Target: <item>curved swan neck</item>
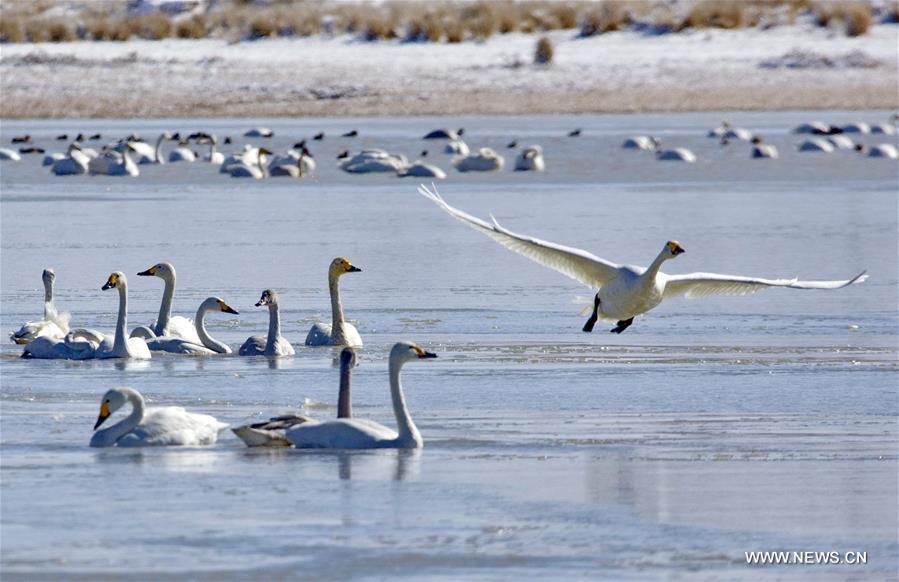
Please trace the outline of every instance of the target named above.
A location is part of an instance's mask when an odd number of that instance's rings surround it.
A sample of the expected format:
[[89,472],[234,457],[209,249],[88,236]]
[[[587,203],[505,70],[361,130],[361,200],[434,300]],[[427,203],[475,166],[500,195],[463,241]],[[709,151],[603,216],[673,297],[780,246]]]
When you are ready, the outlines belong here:
[[257,164],[262,174],[262,178],[267,177],[267,169],[262,160],[263,154],[261,150],[257,150]]
[[653,278],[657,275],[663,263],[671,257],[667,249],[663,249],[647,269],[643,276],[649,276]]
[[337,418],[352,418],[351,388],[351,367],[352,357],[345,357],[341,353],[340,366],[340,378],[338,402]]
[[142,396],[136,391],[129,389],[121,389],[126,396],[127,400],[132,404],[132,412],[125,418],[112,426],[95,432],[91,442],[98,442],[109,445],[115,444],[121,437],[129,433],[140,424],[145,414],[145,402]]
[[269,325],[266,348],[266,351],[273,350],[276,342],[280,334],[280,320],[279,307],[277,303],[269,303]]
[[204,302],[199,308],[196,314],[195,323],[196,329],[203,346],[218,353],[230,353],[231,349],[225,344],[211,337],[208,333],[205,327],[205,317],[208,312],[212,310],[212,307]]
[[113,351],[120,354],[127,350],[127,337],[126,333],[127,325],[127,284],[123,281],[117,286],[119,294],[119,309],[117,322],[115,332]]
[[164,159],[161,154],[161,146],[166,134],[160,134],[157,140],[155,148],[155,159],[157,163],[162,164],[164,163]]
[[210,147],[209,156],[210,162],[213,162],[216,151],[216,142],[212,140],[211,139],[209,143]]
[[410,415],[406,405],[400,379],[401,368],[404,362],[400,359],[392,357],[389,363],[389,375],[392,401],[397,424],[397,430],[400,441],[414,441],[421,447],[422,440],[419,432]]
[[54,282],[51,277],[47,277],[44,281],[45,302],[50,303],[53,301],[53,292]]
[[328,280],[331,304],[332,312],[332,338],[336,337],[343,338],[343,331],[344,315],[339,290],[339,275],[329,272],[329,280]]
[[163,335],[171,317],[173,298],[175,287],[175,280],[176,278],[174,270],[172,268],[171,276],[162,278],[165,283],[164,292],[157,321],[154,330],[158,337]]

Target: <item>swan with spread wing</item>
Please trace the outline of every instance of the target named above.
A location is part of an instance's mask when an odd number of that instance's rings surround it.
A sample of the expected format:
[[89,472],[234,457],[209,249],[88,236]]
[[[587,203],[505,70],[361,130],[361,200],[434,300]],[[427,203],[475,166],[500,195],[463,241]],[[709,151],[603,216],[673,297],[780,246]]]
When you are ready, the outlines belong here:
[[587,251],[515,233],[503,227],[491,216],[492,224],[477,218],[451,206],[441,197],[434,186],[430,190],[422,184],[418,191],[451,216],[488,236],[501,245],[532,260],[593,288],[597,288],[591,315],[583,328],[584,332],[591,332],[598,319],[618,321],[611,332],[620,334],[632,324],[634,318],[656,307],[665,299],[676,297],[696,298],[717,295],[748,295],[767,287],[781,287],[797,289],[838,289],[867,280],[865,271],[851,279],[835,281],[802,281],[798,279],[769,279],[708,273],[695,273],[679,275],[668,275],[659,271],[665,262],[685,252],[684,248],[676,241],[668,241],[648,268],[620,265],[598,257]]

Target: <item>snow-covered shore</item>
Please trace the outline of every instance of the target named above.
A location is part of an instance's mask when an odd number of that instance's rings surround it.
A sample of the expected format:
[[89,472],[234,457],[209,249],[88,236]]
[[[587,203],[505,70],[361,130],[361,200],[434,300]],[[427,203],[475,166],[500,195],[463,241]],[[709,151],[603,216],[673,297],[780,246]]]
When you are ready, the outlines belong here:
[[628,30],[579,39],[572,30],[548,33],[556,49],[552,66],[531,65],[537,35],[514,34],[495,36],[483,43],[438,44],[391,41],[365,42],[347,36],[264,40],[231,44],[213,39],[43,44],[9,44],[0,46],[0,116],[7,118],[76,117],[372,115],[635,111],[662,111],[897,108],[899,26],[881,24],[855,39],[810,25],[783,26],[768,29],[702,30],[656,36]]

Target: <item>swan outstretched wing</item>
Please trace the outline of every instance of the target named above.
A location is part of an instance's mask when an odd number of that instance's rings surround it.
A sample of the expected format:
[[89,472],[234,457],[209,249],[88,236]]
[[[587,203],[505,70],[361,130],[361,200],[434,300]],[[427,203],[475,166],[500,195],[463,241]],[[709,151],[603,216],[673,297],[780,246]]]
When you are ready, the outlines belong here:
[[620,275],[620,266],[600,258],[586,251],[515,233],[499,225],[495,218],[491,216],[492,224],[451,206],[442,199],[434,185],[431,190],[420,184],[418,191],[450,215],[477,230],[482,232],[503,246],[532,260],[593,288],[600,288]]
[[751,294],[768,287],[781,287],[799,289],[837,289],[865,281],[868,276],[865,271],[851,279],[832,281],[802,281],[798,279],[768,279],[708,273],[697,273],[669,276],[666,283],[664,294],[665,298],[681,296],[689,298],[696,298],[717,295],[744,295]]

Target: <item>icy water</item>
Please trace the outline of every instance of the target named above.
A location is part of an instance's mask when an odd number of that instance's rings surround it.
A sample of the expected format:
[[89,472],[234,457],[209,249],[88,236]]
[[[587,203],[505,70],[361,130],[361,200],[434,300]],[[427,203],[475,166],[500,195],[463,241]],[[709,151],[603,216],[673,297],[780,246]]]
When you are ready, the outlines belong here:
[[[323,130],[326,140],[310,143],[320,166],[315,179],[234,180],[204,164],[141,166],[141,178],[55,177],[35,157],[2,165],[2,331],[41,315],[41,269],[51,265],[57,272],[57,305],[71,312],[73,325],[112,330],[118,298],[99,289],[113,269],[130,275],[130,326],[154,321],[163,282],[133,275],[164,259],[178,267],[175,314],[192,316],[202,299],[216,293],[242,313],[209,316],[210,333],[234,346],[266,329],[266,310],[252,306],[266,286],[281,292],[284,333],[298,348],[293,359],[157,357],[145,363],[26,361],[9,341],[2,347],[0,569],[3,579],[445,579],[888,580],[897,577],[897,163],[842,152],[829,155],[797,154],[789,128],[805,120],[880,122],[889,112],[727,115],[781,148],[780,160],[752,160],[744,142],[724,148],[703,136],[722,114],[434,119],[95,121],[3,122],[0,143],[25,132],[55,150],[57,133],[143,134],[149,141],[162,129],[234,135],[259,123],[273,127],[277,138],[253,141],[279,149]],[[393,341],[409,338],[438,353],[439,359],[406,366],[406,400],[427,444],[418,452],[318,452],[249,450],[227,432],[213,448],[93,450],[87,445],[103,391],[121,384],[137,388],[155,405],[181,405],[235,424],[297,409],[325,418],[336,414],[337,375],[333,350],[301,346],[310,324],[329,319],[326,266],[342,254],[364,270],[341,279],[345,309],[367,342],[354,375],[354,413],[392,425],[385,360]],[[401,151],[414,158],[423,147],[451,176],[438,186],[449,202],[482,217],[491,212],[511,229],[576,246],[618,262],[648,265],[667,240],[678,239],[688,252],[665,266],[668,273],[704,271],[775,277],[847,278],[867,268],[872,278],[864,284],[833,292],[768,290],[750,297],[668,301],[617,337],[605,322],[587,336],[576,297],[592,294],[577,283],[519,257],[448,217],[416,193],[416,179],[344,175],[333,165],[336,152],[366,145]],[[509,139],[545,146],[546,173],[456,174],[438,144],[419,140],[428,129],[465,126],[469,145],[504,148]],[[760,550],[867,552],[867,565],[747,566],[743,552]],[[696,165],[656,162],[650,154],[618,149],[624,136],[652,132],[697,152]],[[334,137],[351,128],[363,134],[355,140]],[[564,137],[574,127],[584,128],[580,139]],[[893,138],[860,136],[869,145]]]

